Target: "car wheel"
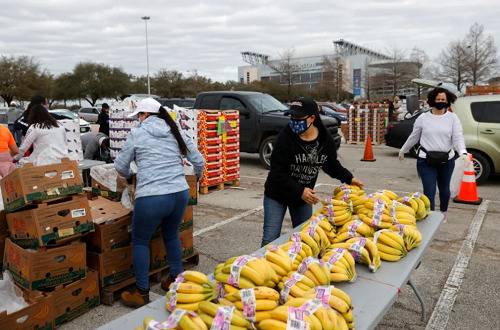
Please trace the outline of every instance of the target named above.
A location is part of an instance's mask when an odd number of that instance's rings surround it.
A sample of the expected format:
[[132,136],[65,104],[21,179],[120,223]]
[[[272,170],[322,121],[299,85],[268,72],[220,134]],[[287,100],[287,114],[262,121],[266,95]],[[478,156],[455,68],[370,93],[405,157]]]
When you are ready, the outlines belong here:
[[473,158],[473,165],[476,178],[476,183],[480,184],[485,182],[488,178],[490,175],[491,171],[491,167],[489,162],[487,158],[481,154],[480,153],[472,152]]
[[271,155],[273,150],[273,146],[276,139],[276,136],[270,136],[263,140],[260,146],[259,151],[259,155],[261,163],[264,166],[268,169],[270,169]]

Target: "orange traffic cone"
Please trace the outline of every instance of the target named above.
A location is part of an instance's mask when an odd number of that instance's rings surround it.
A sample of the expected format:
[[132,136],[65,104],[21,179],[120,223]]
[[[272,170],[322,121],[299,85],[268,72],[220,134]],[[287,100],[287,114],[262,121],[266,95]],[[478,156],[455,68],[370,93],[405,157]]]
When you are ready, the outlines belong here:
[[373,162],[377,160],[374,157],[372,146],[372,142],[371,137],[372,136],[368,135],[366,140],[365,143],[364,155],[361,161],[364,161]]
[[472,161],[472,155],[469,155],[469,162],[467,166],[464,171],[464,175],[463,176],[462,181],[458,195],[452,200],[456,203],[470,204],[477,205],[481,204],[482,198],[478,197],[477,188],[475,178],[475,174]]

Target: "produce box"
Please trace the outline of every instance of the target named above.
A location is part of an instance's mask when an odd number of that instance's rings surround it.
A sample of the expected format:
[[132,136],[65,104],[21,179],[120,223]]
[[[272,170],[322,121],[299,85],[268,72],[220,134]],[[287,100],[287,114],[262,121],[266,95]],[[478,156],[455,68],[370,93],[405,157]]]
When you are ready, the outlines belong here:
[[186,175],[186,180],[189,186],[189,196],[188,205],[195,205],[197,204],[198,192],[198,185],[196,175]]
[[98,272],[94,270],[89,270],[86,277],[83,279],[57,288],[49,294],[54,298],[54,325],[57,327],[64,323],[74,319],[79,316],[83,315],[91,309],[100,305],[99,285]]
[[131,211],[118,202],[114,202],[100,197],[89,202],[93,221],[95,226],[95,231],[91,233],[86,237],[89,248],[97,252],[104,252],[130,245],[131,241],[131,230],[132,216]]
[[83,234],[94,230],[89,204],[86,195],[75,195],[62,200],[51,201],[40,204],[34,205],[29,209],[7,214],[7,221],[10,231],[11,239],[20,246],[26,248],[37,248],[43,246],[55,245],[61,241],[77,237]]
[[4,210],[0,211],[0,269],[3,269],[3,258],[4,254],[5,242],[9,235],[8,232],[8,228],[6,220],[6,215]]
[[77,162],[63,159],[61,163],[34,167],[32,164],[27,164],[20,168],[18,168],[1,180],[1,187],[5,210],[10,213],[34,202],[57,198],[80,193],[83,191],[83,182],[79,171]]
[[119,248],[109,251],[100,253],[92,252],[88,252],[88,265],[90,268],[98,270],[99,274],[99,279],[101,287],[104,287],[118,283],[126,279],[133,277],[132,249],[131,245],[126,247]]
[[15,281],[23,288],[29,290],[44,289],[71,282],[84,278],[86,274],[86,252],[85,243],[73,242],[71,244],[44,250],[26,250],[14,243],[8,238],[5,246],[4,267],[10,271]]
[[51,330],[55,328],[53,323],[54,313],[54,306],[53,297],[44,293],[38,292],[29,295],[25,293],[25,299],[28,304],[28,306],[20,310],[10,314],[8,314],[4,311],[0,312],[0,329],[11,330],[24,330],[28,329],[47,330]]
[[[150,270],[155,270],[167,266],[167,253],[164,244],[163,239],[160,235],[151,240],[150,245]],[[182,257],[185,258],[192,256],[194,252],[193,239],[193,226],[185,229],[180,232],[180,237],[182,249]]]

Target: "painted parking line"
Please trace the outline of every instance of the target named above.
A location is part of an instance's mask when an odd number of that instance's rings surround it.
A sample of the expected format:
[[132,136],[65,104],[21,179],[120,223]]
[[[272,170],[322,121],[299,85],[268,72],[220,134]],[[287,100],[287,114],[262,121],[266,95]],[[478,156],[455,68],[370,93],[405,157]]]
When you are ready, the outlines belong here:
[[207,232],[218,228],[225,225],[244,218],[248,216],[256,213],[262,210],[264,206],[260,206],[255,208],[236,215],[228,219],[222,221],[211,226],[195,231],[193,234],[194,237],[198,236]]
[[426,326],[426,330],[442,330],[446,329],[454,304],[464,278],[474,247],[485,216],[487,212],[490,201],[486,200],[479,206],[466,235],[460,250],[456,258],[455,262],[430,318]]

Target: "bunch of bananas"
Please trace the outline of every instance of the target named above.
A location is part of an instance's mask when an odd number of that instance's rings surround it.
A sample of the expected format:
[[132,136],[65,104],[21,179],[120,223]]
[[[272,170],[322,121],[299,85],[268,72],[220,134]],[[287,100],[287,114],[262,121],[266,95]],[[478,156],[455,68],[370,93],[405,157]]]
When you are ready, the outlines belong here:
[[359,208],[365,203],[366,197],[365,191],[358,187],[350,185],[343,184],[335,188],[333,193],[334,199],[344,201],[352,204],[352,214],[358,214]]
[[[308,245],[312,252],[312,256],[319,256],[322,251],[322,248],[318,233],[314,231],[313,235],[310,235],[310,232],[301,230],[302,231],[294,232],[290,237],[290,241],[293,242],[291,243],[296,242],[296,243],[301,242],[307,245]],[[315,239],[318,238],[318,241]]]
[[412,226],[397,224],[390,228],[394,231],[400,232],[399,233],[399,235],[403,237],[403,239],[407,251],[411,251],[412,249],[417,247],[421,244],[422,238],[422,236],[419,230],[414,226]]
[[345,224],[339,229],[337,235],[332,243],[341,243],[346,241],[351,238],[360,236],[370,238],[368,237],[372,237],[375,231],[373,228],[362,221],[358,219],[356,219]]
[[404,197],[398,199],[398,201],[404,204],[410,206],[414,210],[415,214],[416,220],[422,220],[427,217],[430,212],[430,200],[424,194],[417,192],[411,193]]
[[264,258],[260,258],[246,255],[236,257],[232,257],[225,262],[217,265],[214,274],[215,279],[219,282],[228,284],[238,288],[251,288],[257,286],[263,286],[274,287],[279,280],[280,279],[272,267]]
[[330,274],[329,270],[325,264],[319,260],[312,257],[308,257],[303,261],[299,267],[299,271],[290,273],[278,285],[278,287],[281,291],[281,299],[283,302],[292,297],[301,297],[312,288],[323,285],[328,285],[330,282]]
[[351,221],[352,217],[352,205],[350,202],[346,202],[342,200],[338,200],[333,198],[328,198],[322,202],[323,205],[320,211],[321,214],[327,217],[328,221],[335,226],[341,226],[347,222]]
[[199,316],[198,314],[192,311],[188,311],[181,309],[175,309],[169,316],[167,320],[161,323],[149,317],[145,318],[143,322],[143,326],[135,328],[135,330],[160,329],[192,330],[208,330],[207,326]]
[[372,272],[376,272],[380,266],[381,262],[379,253],[377,247],[369,238],[359,237],[354,237],[343,243],[337,243],[332,245],[332,248],[343,248],[348,249],[356,261],[367,265]]
[[[368,225],[374,228],[389,228],[393,223],[393,219],[387,207],[387,202],[379,196],[380,197],[374,198],[368,198],[365,203],[363,208],[361,208],[358,214],[359,219]],[[387,197],[384,198],[388,199]]]
[[[237,309],[233,306],[226,306],[209,302],[202,302],[199,306],[198,314],[199,316],[207,326],[208,328],[212,328],[213,324],[215,329],[229,328],[232,330],[252,329],[252,323],[245,319],[243,313]],[[229,324],[223,323],[227,320]],[[214,319],[216,324],[214,326]]]
[[[307,292],[304,298],[314,299],[318,299],[340,313],[347,323],[350,329],[354,328],[354,324],[353,311],[352,301],[349,295],[342,290],[338,289],[333,286],[319,286]],[[293,298],[296,299],[301,299],[299,298]]]
[[331,242],[335,236],[335,232],[331,224],[327,221],[326,221],[324,216],[320,215],[321,216],[312,217],[304,223],[302,227],[301,232],[308,234],[315,241],[318,246],[320,251],[323,251],[330,246]]
[[[284,305],[293,307],[304,311],[306,315],[309,315],[311,319],[310,328],[313,329],[332,329],[330,330],[343,329],[348,330],[349,327],[344,317],[336,310],[330,307],[329,304],[325,304],[319,299],[315,299],[314,292],[312,298],[297,298],[291,299]],[[315,319],[316,317],[319,322],[318,323]]]
[[374,236],[373,240],[377,247],[379,252],[380,258],[385,261],[398,261],[407,254],[407,250],[402,236],[400,236],[398,232],[387,229],[383,229],[376,232]]
[[213,282],[211,282],[205,274],[195,271],[184,271],[183,273],[179,274],[174,282],[170,285],[169,290],[166,295],[166,309],[171,312],[177,308],[180,309],[192,311],[196,311],[200,302],[203,301],[208,301],[217,298],[217,291]]
[[249,289],[242,289],[227,295],[223,298],[218,300],[220,304],[231,306],[235,306],[240,311],[241,311],[246,319],[251,322],[259,322],[264,319],[270,318],[270,311],[278,307],[280,295],[276,290],[265,287],[256,287]]
[[392,201],[391,205],[389,205],[391,215],[395,224],[399,223],[405,225],[416,226],[416,214],[414,209],[409,206],[397,201]]
[[278,246],[271,246],[267,248],[265,255],[266,260],[271,268],[273,268],[274,272],[276,273],[280,280],[285,276],[292,270],[293,264],[292,259],[290,255],[294,256],[294,261],[299,254],[288,254],[285,250]]
[[354,282],[357,276],[355,268],[355,261],[351,253],[347,249],[343,248],[337,248],[326,251],[328,252],[323,256],[322,260],[330,270],[330,282]]
[[281,249],[285,251],[289,255],[292,262],[292,270],[295,271],[299,268],[298,267],[303,260],[308,257],[314,256],[313,251],[309,245],[305,243],[300,240],[300,234],[293,236],[292,234],[291,238],[292,240],[287,242],[280,246]]

